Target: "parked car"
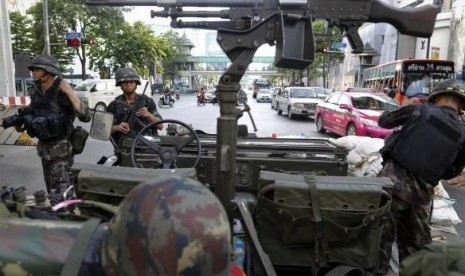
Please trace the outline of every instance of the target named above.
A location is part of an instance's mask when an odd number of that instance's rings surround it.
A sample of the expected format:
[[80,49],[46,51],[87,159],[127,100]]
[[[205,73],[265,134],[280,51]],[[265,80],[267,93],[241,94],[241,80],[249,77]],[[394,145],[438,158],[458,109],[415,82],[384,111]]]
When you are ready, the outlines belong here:
[[271,97],[272,91],[269,89],[259,89],[256,97],[256,101],[259,102],[265,102],[270,103],[271,101]]
[[[116,85],[115,79],[87,79],[89,80],[84,80],[79,83],[73,88],[79,98],[87,104],[91,110],[105,112],[108,106],[115,98],[123,93],[120,87]],[[149,87],[146,88],[147,80],[141,80],[141,85],[137,85],[136,93],[140,94],[145,93],[147,94],[151,92],[144,91]]]
[[212,89],[208,89],[205,94],[205,98],[207,103],[211,103],[215,100],[216,96],[215,91],[216,93],[216,88],[210,88]]
[[344,89],[344,92],[368,92],[376,93],[381,92],[381,90],[374,88],[356,87],[346,87],[348,88]]
[[398,104],[392,99],[382,93],[362,92],[334,92],[328,96],[325,101],[317,105],[315,117],[317,131],[321,133],[328,131],[341,136],[351,135],[368,136],[375,138],[384,138],[390,135],[393,130],[379,127],[378,122],[379,116],[385,111],[391,111],[398,108]]
[[[216,88],[211,88],[213,89],[208,89],[205,94],[205,98],[207,103],[218,103],[215,101],[219,100],[215,98],[218,96],[216,94]],[[247,103],[248,99],[248,97],[246,93],[243,89],[240,89],[237,95],[237,105],[242,105]]]
[[117,96],[123,93],[120,87],[115,87],[115,79],[88,79],[80,82],[77,86],[73,88],[75,91],[77,96],[84,102],[88,104],[89,108],[93,110],[105,112],[110,102],[114,100]]
[[281,87],[275,87],[273,88],[272,89],[271,100],[270,104],[271,102],[271,107],[272,109],[276,109],[277,104],[276,97],[278,94],[282,89]]
[[315,90],[318,96],[318,98],[319,98],[323,100],[330,94],[332,93],[332,90],[327,88],[319,87],[313,87]]
[[240,89],[237,95],[238,100],[237,101],[237,105],[242,105],[247,103],[248,99],[248,97],[246,93],[243,89]]
[[287,87],[279,92],[276,98],[277,103],[276,108],[278,115],[280,115],[284,112],[286,112],[289,118],[292,119],[297,116],[313,116],[315,112],[316,105],[322,101],[318,96],[314,89],[310,87]]

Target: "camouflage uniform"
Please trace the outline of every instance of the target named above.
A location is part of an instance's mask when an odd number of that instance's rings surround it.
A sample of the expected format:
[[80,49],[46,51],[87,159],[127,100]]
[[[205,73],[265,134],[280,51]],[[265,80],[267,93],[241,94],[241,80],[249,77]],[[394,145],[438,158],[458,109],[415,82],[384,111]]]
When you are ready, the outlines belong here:
[[[127,122],[131,130],[128,134],[134,138],[141,129],[149,123],[145,119],[141,119],[141,124],[135,120],[135,114],[138,109],[145,107],[153,115],[161,120],[162,118],[157,110],[156,105],[152,98],[145,95],[135,95],[135,99],[133,103],[127,104],[125,100],[125,95],[123,94],[115,98],[108,106],[107,111],[114,114],[114,124],[116,125],[122,122]],[[133,68],[120,68],[116,73],[115,80],[116,78],[116,86],[120,86],[123,81],[135,81],[137,85],[141,84],[139,75],[137,73]],[[121,146],[122,140],[125,136],[123,133],[115,133],[111,135],[113,140],[118,146]],[[155,129],[152,131],[156,133]]]
[[[384,163],[383,167],[378,176],[385,176],[390,177],[395,185],[393,192],[393,199],[391,205],[391,219],[385,223],[382,237],[378,273],[383,275],[388,272],[391,253],[391,246],[396,239],[399,255],[399,261],[401,261],[411,254],[419,250],[425,245],[432,241],[430,233],[429,222],[431,211],[435,183],[426,180],[408,169],[396,160],[395,156],[391,156],[383,151],[387,147],[389,137],[386,141],[385,147],[379,151],[383,154]],[[405,129],[407,125],[416,123],[415,119],[419,116],[424,116],[421,112],[423,106],[417,105],[409,105],[401,108],[395,111],[383,113],[379,119],[379,126],[387,128],[392,128],[402,125]],[[460,97],[462,101],[465,101],[465,91],[457,86],[454,81],[446,81],[437,85],[428,99],[429,103],[433,103],[436,96],[443,93],[447,93]],[[461,172],[465,165],[465,152],[462,152],[454,159],[452,165],[442,177],[448,178]],[[441,108],[446,115],[458,119],[458,112],[449,107],[445,106]],[[430,151],[437,151],[439,156],[441,152],[441,145],[431,145]],[[462,123],[458,123],[457,126],[465,127]],[[398,139],[394,146],[400,141]]]
[[231,251],[231,234],[227,216],[223,207],[215,195],[199,182],[177,176],[158,177],[155,181],[139,185],[130,192],[120,205],[120,209],[109,225],[109,233],[104,237],[101,254],[104,269],[107,276],[118,275],[165,275],[169,276],[180,275],[213,276],[229,274]]
[[[122,122],[128,122],[132,131],[131,135],[136,136],[139,131],[143,129],[143,125],[139,124],[136,120],[130,118],[130,113],[134,112],[135,117],[135,109],[139,109],[143,107],[147,107],[148,111],[155,116],[162,119],[162,117],[157,110],[156,105],[152,99],[145,95],[136,95],[135,101],[131,104],[127,104],[124,99],[124,95],[121,95],[117,97],[110,103],[107,109],[108,112],[113,113],[115,117],[114,124],[119,124]],[[117,132],[112,135],[113,140],[119,145],[118,141],[125,135]],[[140,119],[144,125],[149,124],[144,119]]]
[[[0,204],[0,275],[58,275],[62,275],[68,265],[83,257],[82,263],[77,266],[80,275],[167,275],[217,276],[229,275],[231,256],[231,231],[226,213],[222,205],[213,193],[202,184],[194,180],[173,175],[158,178],[152,181],[139,184],[128,193],[109,223],[102,222],[84,239],[79,239],[79,231],[84,231],[85,223],[65,221],[56,216],[49,220],[50,214],[38,209],[34,210],[23,205]],[[75,206],[79,209],[81,203],[89,210],[90,206],[102,209],[114,213],[113,209],[103,204],[84,200]],[[83,251],[74,251],[77,241],[88,244]],[[78,254],[70,259],[72,253]]]
[[[47,91],[42,91],[40,83],[36,83],[33,94],[31,97],[31,103],[25,108],[35,116],[42,116],[48,113],[57,113],[63,116],[64,123],[62,136],[45,140],[40,139],[37,146],[38,154],[41,159],[43,171],[47,192],[50,193],[52,189],[59,190],[59,183],[69,175],[71,175],[71,167],[74,161],[74,157],[69,139],[74,128],[74,122],[76,115],[80,121],[87,122],[91,121],[91,113],[88,107],[85,103],[81,102],[81,110],[74,110],[73,106],[66,94],[60,92],[58,86],[53,86]],[[31,70],[35,68],[40,68],[52,75],[60,75],[59,65],[57,60],[50,56],[44,55],[40,55],[32,60],[28,68]],[[53,101],[56,105],[51,104]]]
[[[2,218],[0,221],[0,242],[2,245],[0,248],[0,275],[26,275],[30,276],[35,275],[39,276],[48,275],[59,275],[67,261],[78,233],[82,230],[83,223],[59,220],[52,220],[20,218],[11,218]],[[98,254],[102,238],[107,230],[107,224],[102,222],[94,232],[85,251],[83,261],[80,266],[80,271],[79,275],[104,275],[101,265],[100,255]]]

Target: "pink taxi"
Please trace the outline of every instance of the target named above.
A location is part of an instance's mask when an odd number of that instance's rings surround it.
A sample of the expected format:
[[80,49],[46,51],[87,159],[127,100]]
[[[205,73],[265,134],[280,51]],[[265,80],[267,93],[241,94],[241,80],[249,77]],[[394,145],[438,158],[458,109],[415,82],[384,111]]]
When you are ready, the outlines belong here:
[[375,138],[384,138],[390,135],[393,130],[382,128],[378,126],[378,118],[385,110],[390,111],[398,108],[398,104],[392,99],[382,93],[362,92],[335,92],[328,96],[324,102],[318,104],[316,108],[315,119],[317,131],[321,133],[328,131],[341,136],[351,135],[368,136]]

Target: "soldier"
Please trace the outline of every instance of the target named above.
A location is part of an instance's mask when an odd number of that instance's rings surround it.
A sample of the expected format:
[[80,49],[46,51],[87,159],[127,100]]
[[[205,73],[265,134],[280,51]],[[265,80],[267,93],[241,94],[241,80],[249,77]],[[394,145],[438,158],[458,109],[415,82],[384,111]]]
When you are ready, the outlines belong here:
[[[120,146],[122,142],[122,138],[129,133],[134,136],[142,129],[144,125],[157,122],[163,119],[158,112],[154,100],[145,95],[138,95],[136,92],[137,85],[141,84],[140,78],[136,71],[132,68],[120,68],[116,73],[116,86],[120,86],[123,91],[123,95],[118,96],[109,105],[107,111],[114,114],[115,116],[114,124],[111,130],[113,140],[117,146]],[[163,129],[163,124],[159,124],[155,126],[159,130]],[[135,119],[135,115],[139,118],[142,124],[138,123]]]
[[383,274],[387,273],[392,244],[396,237],[399,253],[400,262],[409,255],[420,249],[431,241],[429,222],[434,187],[440,179],[447,179],[458,175],[463,169],[465,165],[465,151],[464,147],[465,135],[465,126],[460,118],[461,111],[465,105],[465,89],[462,82],[454,80],[446,80],[436,85],[428,99],[428,103],[423,105],[406,105],[395,111],[382,113],[378,122],[381,127],[390,128],[402,126],[401,130],[395,132],[385,140],[385,145],[380,151],[383,157],[383,168],[377,176],[389,176],[395,184],[391,209],[392,218],[385,226],[381,244],[380,268],[379,273]]
[[[129,192],[110,221],[92,225],[93,221],[81,222],[72,222],[6,218],[0,219],[0,269],[3,275],[61,275],[89,275],[123,275],[127,276],[138,275],[170,275],[215,276],[228,275],[231,268],[231,233],[227,215],[221,203],[211,191],[199,182],[178,176],[164,176],[149,182],[139,184]],[[88,232],[87,237],[81,232]]]
[[109,224],[109,231],[103,240],[101,253],[104,270],[108,276],[115,275],[203,275],[207,276],[228,275],[230,266],[229,262],[231,257],[231,234],[227,216],[222,205],[213,193],[200,183],[190,179],[173,176],[160,178],[153,184],[141,184],[131,191],[121,204],[118,213]]
[[[31,72],[35,83],[34,92],[31,97],[31,102],[28,106],[21,110],[21,114],[24,114],[24,127],[30,136],[38,138],[37,150],[42,163],[43,173],[47,191],[49,195],[52,205],[60,200],[58,194],[60,190],[60,185],[71,173],[70,169],[74,162],[74,157],[73,148],[70,138],[74,130],[74,122],[76,115],[81,122],[88,122],[92,119],[89,107],[78,98],[68,82],[64,81],[61,75],[58,61],[54,57],[47,55],[38,55],[31,62],[28,68]],[[22,127],[15,128],[20,131]]]

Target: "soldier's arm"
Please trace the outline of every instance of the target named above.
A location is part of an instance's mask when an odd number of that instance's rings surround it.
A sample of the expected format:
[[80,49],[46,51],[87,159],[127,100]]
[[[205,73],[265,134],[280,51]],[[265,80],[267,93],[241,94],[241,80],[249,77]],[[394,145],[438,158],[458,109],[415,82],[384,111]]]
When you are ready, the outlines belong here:
[[[152,123],[158,122],[162,120],[161,116],[157,110],[155,103],[152,99],[148,98],[148,100],[146,106],[142,108],[137,111],[136,115],[145,119],[149,122]],[[155,126],[158,130],[162,130],[163,128],[163,124],[159,124]]]
[[89,122],[91,119],[91,113],[89,107],[83,102],[79,99],[72,88],[69,84],[69,83],[63,80],[62,80],[59,85],[60,91],[66,95],[72,104],[74,110],[76,115],[79,119],[80,121],[85,122]]
[[379,117],[378,124],[380,127],[387,128],[392,128],[400,126],[404,124],[413,116],[417,116],[420,114],[420,110],[417,106],[413,105],[408,105],[400,108],[394,111],[391,111],[385,112]]

